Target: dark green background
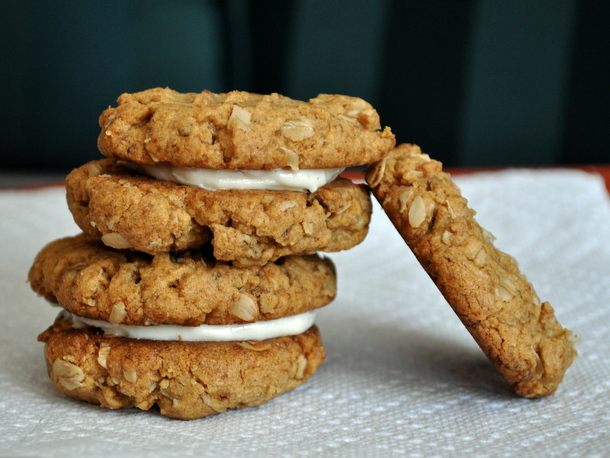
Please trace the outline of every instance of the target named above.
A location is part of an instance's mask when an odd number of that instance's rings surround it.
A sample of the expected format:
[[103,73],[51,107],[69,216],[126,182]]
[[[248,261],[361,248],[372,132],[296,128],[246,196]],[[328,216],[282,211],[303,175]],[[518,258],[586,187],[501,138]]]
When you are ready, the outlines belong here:
[[349,94],[367,99],[379,110],[383,124],[391,126],[399,142],[417,142],[425,152],[451,166],[554,164],[610,162],[610,2],[586,0],[373,1],[355,0],[247,1],[177,0],[173,1],[5,0],[0,17],[2,106],[0,124],[1,169],[69,170],[99,156],[96,147],[98,114],[124,92],[138,91],[155,86],[167,86],[180,91],[225,91],[236,89],[259,92],[279,92],[297,99],[309,99],[321,92]]

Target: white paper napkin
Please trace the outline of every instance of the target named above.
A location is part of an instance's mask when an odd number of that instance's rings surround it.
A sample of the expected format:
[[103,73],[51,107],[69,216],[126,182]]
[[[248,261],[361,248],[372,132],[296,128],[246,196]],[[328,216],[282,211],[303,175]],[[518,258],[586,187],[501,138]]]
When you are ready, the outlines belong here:
[[397,234],[377,204],[367,241],[350,251],[331,255],[338,269],[339,292],[336,301],[318,313],[318,321],[327,350],[327,360],[307,384],[260,407],[244,409],[189,422],[165,419],[155,412],[142,412],[135,409],[114,411],[69,399],[55,392],[46,374],[41,345],[35,337],[52,323],[57,311],[31,291],[25,277],[33,259],[44,243],[79,232],[66,207],[63,189],[57,187],[34,191],[0,191],[0,322],[4,324],[0,339],[0,456],[275,456],[462,456],[469,453],[479,456],[600,456],[610,452],[610,204],[601,178],[579,171],[510,170],[455,178],[478,215],[479,222],[497,237],[497,246],[515,256],[542,299],[551,301],[560,322],[580,336],[579,355],[556,394],[540,401],[517,398],[491,366]]

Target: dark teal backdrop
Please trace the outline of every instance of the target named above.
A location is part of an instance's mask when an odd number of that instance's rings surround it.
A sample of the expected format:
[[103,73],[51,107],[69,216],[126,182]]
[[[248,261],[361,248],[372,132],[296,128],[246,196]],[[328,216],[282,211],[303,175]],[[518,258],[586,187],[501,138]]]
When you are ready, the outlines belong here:
[[0,124],[1,169],[68,170],[96,157],[97,115],[122,93],[165,85],[181,91],[225,91],[237,89],[259,92],[279,92],[295,98],[307,99],[321,92],[349,94],[365,98],[377,108],[385,125],[390,125],[400,142],[416,142],[430,155],[452,166],[556,164],[610,162],[610,2],[587,0],[441,0],[437,1],[363,0],[232,0],[228,1],[198,0],[149,1],[135,0],[5,0],[0,20],[2,69],[1,76],[2,106]]

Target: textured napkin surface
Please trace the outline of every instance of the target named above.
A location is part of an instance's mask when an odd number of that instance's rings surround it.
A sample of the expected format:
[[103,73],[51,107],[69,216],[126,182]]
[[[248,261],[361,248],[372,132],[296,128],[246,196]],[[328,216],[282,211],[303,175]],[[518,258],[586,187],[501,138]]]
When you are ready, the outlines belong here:
[[65,204],[64,190],[57,187],[33,191],[0,191],[0,321],[5,324],[0,340],[0,456],[319,456],[455,456],[470,453],[479,456],[570,456],[603,455],[610,453],[610,201],[601,179],[583,172],[511,170],[455,178],[478,215],[479,222],[497,237],[496,245],[516,257],[541,299],[551,301],[560,322],[580,336],[579,355],[555,396],[532,401],[516,397],[491,366],[376,204],[369,237],[356,249],[331,255],[337,267],[339,288],[337,300],[319,312],[317,319],[328,354],[326,362],[307,384],[260,407],[245,409],[188,422],[165,419],[154,412],[131,410],[113,411],[71,400],[55,392],[46,374],[41,347],[35,337],[50,325],[58,311],[36,296],[26,283],[27,271],[40,247],[54,239],[78,233]]

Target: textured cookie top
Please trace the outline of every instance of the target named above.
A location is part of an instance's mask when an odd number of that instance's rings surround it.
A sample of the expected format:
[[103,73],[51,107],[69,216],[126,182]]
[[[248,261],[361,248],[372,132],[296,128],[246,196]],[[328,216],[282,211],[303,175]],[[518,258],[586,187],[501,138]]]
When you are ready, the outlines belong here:
[[28,278],[33,290],[78,316],[125,325],[175,324],[189,326],[243,323],[280,318],[301,313],[324,306],[333,300],[336,293],[336,283],[334,267],[331,261],[317,256],[287,257],[275,263],[271,262],[259,267],[238,268],[217,260],[199,251],[152,256],[137,252],[108,248],[95,238],[83,234],[53,241],[41,250],[31,268]]
[[381,129],[379,117],[371,105],[359,98],[340,95],[321,94],[308,102],[298,101],[276,94],[262,95],[236,91],[224,94],[217,94],[207,91],[200,93],[180,93],[167,88],[156,88],[137,93],[120,95],[117,106],[106,109],[99,118],[101,132],[98,138],[98,146],[103,155],[144,164],[170,164],[174,166],[219,169],[311,169],[355,166],[380,160],[395,144],[395,139],[389,128]]
[[68,205],[77,224],[87,233],[102,238],[104,243],[115,248],[126,248],[151,254],[199,248],[211,240],[216,260],[231,261],[236,265],[261,265],[287,255],[313,254],[317,251],[333,252],[348,249],[360,243],[367,234],[371,211],[370,195],[364,187],[343,179],[338,179],[311,193],[295,191],[233,190],[210,191],[150,178],[114,163],[110,158],[88,163],[71,172],[66,179]]
[[540,301],[532,286],[521,272],[515,259],[494,247],[494,237],[479,225],[474,217],[475,213],[447,174],[442,171],[441,163],[425,156],[416,145],[403,144],[399,146],[384,159],[370,168],[367,179],[375,195],[402,236],[463,323],[505,379],[520,396],[539,397],[552,394],[561,382],[565,372],[576,356],[574,348],[574,336],[558,322],[549,303]]

